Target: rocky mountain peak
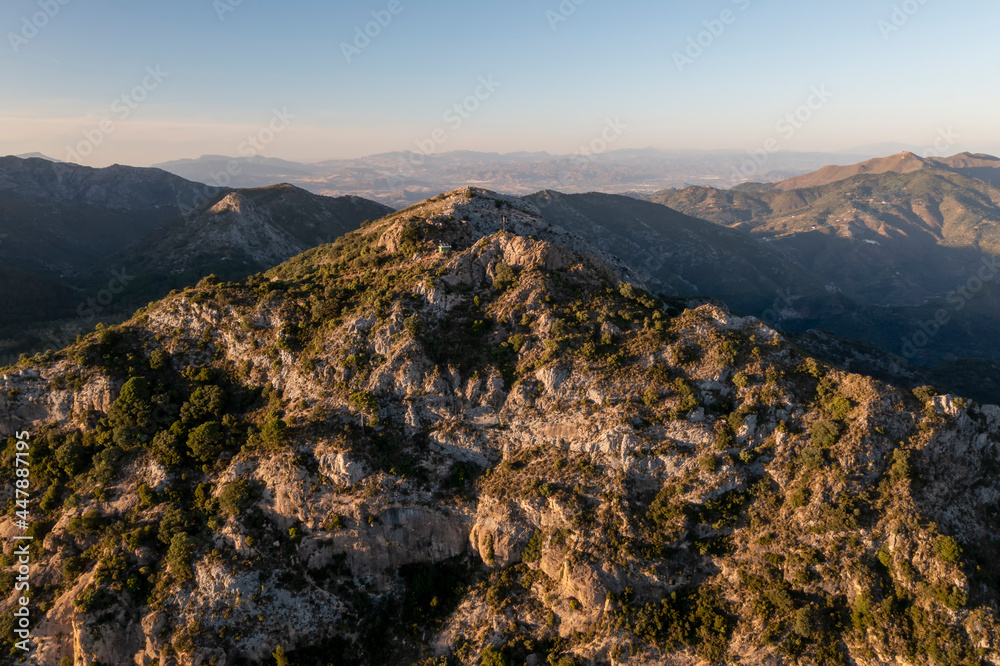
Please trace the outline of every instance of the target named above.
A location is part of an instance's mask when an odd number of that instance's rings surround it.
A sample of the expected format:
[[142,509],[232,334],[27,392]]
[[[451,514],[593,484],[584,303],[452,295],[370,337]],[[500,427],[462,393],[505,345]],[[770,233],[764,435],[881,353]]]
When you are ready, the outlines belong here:
[[[481,239],[497,234],[540,240],[582,256],[594,257],[619,279],[644,288],[645,281],[619,258],[591,244],[581,236],[546,220],[537,206],[524,199],[474,187],[465,187],[436,197],[398,212],[390,218],[391,222],[382,237],[382,243],[391,252],[397,251],[407,238],[425,235],[441,245],[455,249],[470,247]],[[508,240],[504,244],[524,247],[525,243]]]
[[[205,282],[149,306],[123,325],[93,332],[62,352],[38,356],[0,378],[0,425],[5,433],[31,432],[35,565],[38,646],[28,663],[264,663],[281,648],[291,663],[420,664],[630,664],[778,663],[793,654],[803,663],[901,663],[918,654],[939,654],[955,665],[998,656],[996,504],[1000,495],[1000,410],[923,389],[911,392],[820,364],[754,317],[735,317],[719,306],[669,307],[611,270],[588,245],[584,254],[557,240],[578,242],[526,205],[477,190],[460,190],[388,216],[242,282]],[[236,196],[216,217],[233,219],[230,228],[266,228]],[[0,623],[13,626],[14,595],[0,605]],[[0,516],[0,534],[16,534],[15,515]],[[18,447],[12,439],[2,455],[13,461]]]

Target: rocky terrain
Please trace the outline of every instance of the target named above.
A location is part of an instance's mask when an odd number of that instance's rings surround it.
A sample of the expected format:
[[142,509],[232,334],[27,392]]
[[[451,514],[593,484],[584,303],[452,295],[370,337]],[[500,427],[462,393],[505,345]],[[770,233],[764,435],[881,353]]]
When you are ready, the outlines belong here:
[[[1000,324],[1000,268],[1000,190],[996,186],[1000,159],[986,155],[965,153],[946,158],[921,158],[909,152],[844,167],[834,166],[774,184],[749,183],[726,191],[705,186],[663,191],[647,198],[690,215],[743,231],[841,294],[842,309],[787,307],[773,323],[792,334],[819,329],[876,346],[940,377],[945,385],[983,400],[1000,401],[994,389],[986,391],[959,368],[972,362],[1000,363],[1000,353],[987,342]],[[808,291],[796,286],[791,291],[804,303]]]
[[664,191],[648,197],[681,212],[753,234],[806,269],[871,304],[882,306],[912,306],[943,298],[977,273],[983,255],[1000,256],[1000,190],[992,186],[1000,173],[1000,159],[985,155],[960,154],[949,158],[921,158],[911,153],[903,153],[846,167],[830,166],[815,172],[773,184],[748,184],[729,190],[700,187]]
[[[735,316],[716,303],[653,298],[638,273],[547,219],[527,201],[467,187],[402,210],[245,281],[208,279],[142,309],[121,326],[99,329],[63,351],[39,354],[1,372],[0,428],[8,438],[3,463],[13,470],[17,433],[30,432],[31,623],[36,640],[27,656],[13,646],[15,593],[0,605],[0,648],[7,663],[56,664],[419,664],[424,666],[742,664],[1000,664],[997,594],[1000,408],[921,388],[912,392],[821,364],[755,318]],[[3,521],[5,589],[12,589],[17,507],[10,484]]]

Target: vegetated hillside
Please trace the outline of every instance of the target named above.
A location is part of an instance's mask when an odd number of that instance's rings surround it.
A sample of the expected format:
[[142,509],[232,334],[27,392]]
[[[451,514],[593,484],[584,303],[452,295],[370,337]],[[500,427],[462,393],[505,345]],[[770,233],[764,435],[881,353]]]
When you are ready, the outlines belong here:
[[0,316],[0,354],[6,355],[52,347],[52,340],[70,342],[80,331],[92,329],[95,315],[106,321],[166,295],[171,289],[191,285],[213,272],[227,279],[241,279],[357,228],[362,221],[376,219],[392,211],[388,207],[356,197],[328,198],[285,185],[253,190],[221,190],[185,180],[159,170],[116,166],[101,170],[37,159],[0,158],[0,260],[6,268],[0,276],[0,289],[9,303]]
[[547,191],[524,198],[539,207],[545,219],[585,238],[591,243],[619,257],[641,274],[651,290],[672,296],[709,296],[722,299],[738,312],[761,315],[778,304],[779,309],[795,307],[816,317],[831,311],[840,312],[845,308],[842,296],[828,293],[823,282],[757,239],[651,203],[621,196],[594,193],[570,195]]
[[193,284],[206,275],[213,274],[224,280],[242,279],[253,273],[266,270],[306,250],[329,242],[359,227],[362,222],[378,219],[392,212],[392,208],[358,197],[346,196],[334,198],[314,194],[287,184],[261,188],[228,190],[216,195],[186,218],[159,228],[109,260],[110,264],[123,266],[138,279],[130,291],[129,303],[143,303],[167,293],[171,289]]
[[[745,184],[731,190],[692,188],[659,192],[651,200],[725,226],[739,229],[766,241],[770,248],[843,291],[849,305],[839,312],[807,313],[793,307],[779,311],[779,325],[790,334],[817,328],[879,346],[883,351],[902,356],[954,390],[985,399],[999,399],[994,389],[960,369],[976,357],[1000,364],[1000,351],[987,343],[1000,325],[996,262],[1000,252],[1000,192],[989,180],[1000,160],[988,156],[964,154],[948,158],[924,159],[905,154],[852,167],[835,167],[777,185]],[[933,323],[939,316],[948,322],[943,327]],[[789,184],[813,185],[790,190]]]
[[196,194],[204,190],[204,185],[178,177],[160,169],[116,165],[105,168],[94,168],[37,158],[23,159],[9,156],[0,158],[0,191],[16,195],[28,200],[48,205],[83,206],[104,209],[127,210],[145,210],[163,207],[189,205]]
[[[233,663],[486,665],[515,664],[893,663],[962,664],[998,660],[996,501],[1000,409],[925,390],[910,392],[820,365],[755,319],[734,317],[719,307],[660,303],[575,238],[552,229],[533,205],[469,188],[392,215],[242,283],[205,282],[146,308],[122,326],[95,332],[63,352],[43,354],[2,375],[0,397],[5,433],[31,432],[32,628],[40,640],[28,663],[186,664]],[[0,639],[9,651],[15,593],[0,606]],[[10,566],[15,504],[8,488],[4,565]],[[11,468],[16,447],[11,438],[3,455]]]
[[[813,273],[872,304],[884,306],[908,306],[943,297],[977,273],[982,255],[1000,256],[1000,190],[972,175],[989,166],[962,168],[968,164],[1000,164],[995,158],[962,155],[944,160],[928,160],[905,154],[853,167],[834,167],[775,185],[745,185],[726,192],[705,187],[662,191],[648,198],[653,201],[718,224],[742,229],[769,240],[773,247]],[[845,178],[828,183],[843,174]]]
[[845,180],[852,177],[865,174],[902,173],[909,173],[921,170],[932,166],[945,166],[933,158],[923,158],[909,151],[904,151],[894,155],[865,161],[857,164],[842,166],[831,165],[810,173],[787,179],[776,184],[776,188],[780,190],[792,190],[825,185]]
[[3,157],[0,161],[0,257],[4,265],[53,276],[76,271],[126,246],[158,226],[178,216],[181,205],[190,205],[205,186],[182,179],[160,170],[117,166],[101,169],[53,162],[38,158],[26,159]]
[[814,172],[790,178],[775,184],[778,190],[792,190],[831,184],[862,174],[909,173],[927,169],[938,169],[950,171],[975,178],[993,178],[1000,174],[1000,158],[984,154],[961,153],[950,157],[934,157],[922,158],[911,152],[906,151],[887,157],[878,158],[847,166],[828,166]]

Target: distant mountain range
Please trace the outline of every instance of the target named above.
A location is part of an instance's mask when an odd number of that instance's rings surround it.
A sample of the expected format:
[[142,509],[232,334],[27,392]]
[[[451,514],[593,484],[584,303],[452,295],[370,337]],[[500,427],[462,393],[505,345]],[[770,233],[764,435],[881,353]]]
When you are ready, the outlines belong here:
[[383,218],[392,208],[356,197],[333,198],[316,195],[288,185],[252,190],[211,189],[160,170],[120,166],[98,169],[34,158],[0,157],[0,335],[19,341],[0,347],[0,355],[38,346],[38,326],[61,331],[44,339],[59,342],[112,313],[130,314],[138,306],[215,272],[221,279],[241,279],[356,229],[365,220]]
[[569,193],[642,191],[651,192],[664,188],[694,185],[731,186],[733,174],[750,163],[754,179],[779,180],[809,172],[831,164],[851,163],[881,154],[864,152],[856,154],[783,152],[771,155],[763,167],[756,165],[745,151],[670,151],[648,150],[615,150],[600,154],[553,155],[545,152],[499,154],[462,151],[425,155],[415,152],[395,152],[354,159],[331,160],[309,165],[266,157],[238,158],[212,155],[163,163],[155,166],[190,180],[233,187],[258,187],[285,181],[318,194],[334,196],[351,193],[401,208],[437,194],[470,184],[520,196],[548,189]]
[[922,158],[908,152],[843,167],[830,167],[772,184],[747,184],[728,190],[703,187],[664,190],[643,198],[715,223],[749,233],[846,295],[857,305],[836,316],[817,318],[789,308],[779,325],[790,331],[821,327],[846,338],[863,340],[922,365],[963,367],[961,358],[978,357],[1000,363],[1000,354],[991,340],[1000,326],[1000,274],[994,261],[1000,254],[1000,187],[1000,159],[988,155],[964,153],[948,158]]
[[[392,214],[243,281],[201,284],[153,303],[123,323],[0,371],[0,425],[8,461],[29,460],[33,496],[0,517],[2,534],[30,537],[31,593],[23,605],[13,593],[0,613],[0,654],[15,655],[20,608],[30,608],[32,651],[16,663],[421,666],[679,666],[745,664],[969,666],[1000,663],[1000,597],[998,524],[1000,408],[921,387],[913,391],[831,367],[752,318],[737,316],[718,304],[656,299],[609,250],[671,254],[648,272],[726,289],[729,281],[702,276],[702,262],[748,278],[785,279],[759,264],[753,238],[646,203],[607,195],[537,195],[545,210],[517,197],[466,187]],[[263,217],[267,197],[292,196],[281,191],[226,196],[206,216]],[[844,352],[878,363],[880,351],[849,343]],[[727,267],[728,253],[746,248],[752,257]],[[839,341],[815,333],[815,345],[833,348]],[[575,234],[550,222],[574,223]]]
[[[1000,255],[1000,191],[992,185],[1000,160],[987,155],[965,153],[948,158],[922,158],[906,152],[845,166],[829,166],[769,184],[746,183],[730,189],[696,186],[647,194],[562,193],[552,189],[522,195],[558,232],[552,241],[566,244],[568,234],[596,247],[664,299],[723,300],[732,308],[800,338],[811,352],[841,365],[904,384],[933,382],[984,401],[1000,402],[1000,388],[977,378],[974,368],[991,368],[1000,358],[992,342],[1000,323],[1000,273],[991,272],[993,257]],[[250,188],[210,188],[161,170],[124,167],[93,169],[39,159],[0,158],[0,249],[3,310],[8,352],[66,341],[66,320],[92,328],[95,315],[127,314],[142,304],[215,273],[222,281],[242,279],[393,212],[390,207],[359,197],[326,198],[289,184]],[[228,170],[250,179],[297,168],[295,164],[263,158]],[[500,156],[511,169],[550,164],[542,153]],[[461,164],[484,156],[453,153],[440,157],[458,172]],[[118,274],[128,276],[128,289],[111,289]],[[220,157],[212,168],[227,169],[228,160]],[[38,336],[46,326],[64,332]]]
[[845,167],[831,167],[773,184],[748,184],[729,190],[701,187],[665,190],[643,198],[721,225],[744,230],[774,246],[806,268],[876,306],[915,306],[943,296],[977,272],[981,255],[1000,255],[1000,189],[991,185],[994,179],[1000,186],[1000,159],[984,155],[961,154],[947,159],[927,159],[904,153]]

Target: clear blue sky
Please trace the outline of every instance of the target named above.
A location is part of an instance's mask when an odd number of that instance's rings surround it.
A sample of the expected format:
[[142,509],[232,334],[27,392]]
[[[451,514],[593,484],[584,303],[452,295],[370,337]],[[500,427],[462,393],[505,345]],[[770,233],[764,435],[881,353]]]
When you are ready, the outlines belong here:
[[[45,0],[59,11],[15,50],[9,34],[22,35],[24,19],[40,12],[39,0],[6,0],[0,7],[0,154],[40,151],[61,159],[105,118],[114,123],[83,163],[98,165],[122,162],[140,165],[209,153],[236,154],[240,142],[268,124],[276,107],[296,116],[263,150],[263,155],[309,161],[408,149],[440,127],[447,139],[437,149],[571,152],[599,135],[610,117],[628,125],[612,148],[753,149],[773,137],[782,150],[837,150],[890,141],[930,146],[942,128],[961,135],[960,148],[991,150],[1000,145],[1000,128],[994,120],[1000,99],[1000,5],[993,1],[908,0],[917,11],[885,38],[896,0],[799,1],[715,0],[704,2],[564,0],[575,11],[553,27],[551,13],[560,14],[559,0],[399,0],[402,9],[349,64],[341,48],[390,1],[324,2],[317,0],[173,0],[166,2],[123,0]],[[776,129],[777,121],[807,101],[812,87],[824,87],[834,95],[791,135]],[[731,20],[698,57],[679,70],[674,57],[726,9]],[[480,77],[491,77],[501,85],[456,127],[443,119],[446,111],[476,91]],[[123,120],[112,109],[113,101],[149,79],[145,69],[158,66],[167,74]],[[220,21],[219,6],[231,8]]]

